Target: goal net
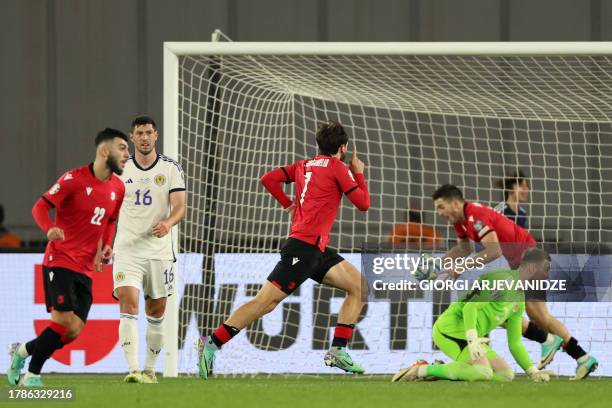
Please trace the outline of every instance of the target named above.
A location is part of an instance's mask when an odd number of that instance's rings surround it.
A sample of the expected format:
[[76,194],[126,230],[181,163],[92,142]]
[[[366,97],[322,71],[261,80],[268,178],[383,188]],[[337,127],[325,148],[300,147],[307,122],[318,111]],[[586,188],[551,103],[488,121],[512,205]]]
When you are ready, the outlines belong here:
[[[166,132],[167,143],[175,142],[188,187],[188,212],[180,227],[180,252],[197,254],[190,267],[182,266],[178,289],[179,317],[178,372],[196,373],[197,354],[192,345],[197,336],[208,334],[238,306],[253,297],[278,259],[278,249],[289,230],[290,220],[281,207],[258,182],[266,171],[317,154],[315,134],[318,123],[329,119],[341,122],[366,165],[366,177],[372,199],[370,210],[362,214],[344,199],[329,243],[360,269],[362,249],[367,245],[386,246],[395,226],[407,223],[409,209],[442,237],[434,246],[423,247],[418,239],[403,245],[408,253],[443,253],[456,239],[445,218],[436,216],[430,194],[445,182],[459,185],[467,199],[494,206],[505,199],[499,180],[520,170],[526,175],[530,190],[528,200],[520,205],[528,212],[528,230],[556,256],[571,256],[582,267],[590,256],[611,267],[607,244],[612,242],[612,54],[586,55],[578,49],[573,55],[546,55],[546,51],[525,55],[503,55],[503,43],[495,55],[470,54],[462,44],[447,45],[448,54],[429,55],[395,50],[386,54],[384,46],[337,45],[333,53],[313,52],[312,43],[302,53],[285,45],[275,54],[268,43],[264,53],[236,50],[245,44],[233,43],[204,53],[196,45],[174,56],[178,75],[169,86],[177,91],[175,110],[166,113],[166,129],[176,130],[176,139]],[[219,353],[214,372],[224,374],[271,373],[333,373],[321,360],[330,343],[343,294],[309,281],[271,313],[247,328]],[[449,299],[443,296],[421,302],[390,298],[367,303],[349,346],[354,359],[362,363],[369,373],[391,373],[417,359],[444,357],[432,345],[431,326]],[[564,322],[583,347],[601,359],[612,359],[612,306],[604,302],[551,303],[550,311]],[[561,352],[551,367],[559,374],[572,375],[576,362]],[[493,347],[510,361],[503,330],[492,332]],[[535,362],[539,357],[539,344],[524,340]],[[604,364],[598,374],[612,375]],[[291,197],[293,185],[285,186]]]

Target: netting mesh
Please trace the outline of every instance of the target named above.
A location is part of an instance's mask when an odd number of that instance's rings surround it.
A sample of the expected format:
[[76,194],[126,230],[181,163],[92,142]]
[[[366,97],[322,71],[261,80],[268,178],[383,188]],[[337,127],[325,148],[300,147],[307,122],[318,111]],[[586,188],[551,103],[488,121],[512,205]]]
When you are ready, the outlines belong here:
[[[330,119],[342,122],[366,164],[366,176],[372,199],[371,210],[361,214],[345,199],[333,229],[330,245],[345,253],[358,253],[365,242],[387,242],[394,226],[406,222],[408,209],[422,211],[423,221],[445,236],[438,249],[442,251],[455,236],[444,219],[435,216],[430,195],[440,184],[451,183],[461,186],[467,199],[494,205],[504,199],[497,181],[518,169],[528,175],[530,190],[529,202],[523,205],[528,212],[529,230],[541,243],[612,242],[612,58],[600,57],[318,56],[188,56],[179,58],[179,149],[188,184],[188,213],[181,227],[181,252],[203,253],[202,286],[186,291],[181,304],[195,313],[199,330],[204,334],[221,321],[241,297],[223,298],[220,280],[245,279],[236,285],[260,283],[271,269],[270,262],[249,258],[234,258],[235,268],[220,269],[216,254],[270,254],[276,251],[289,230],[289,217],[257,181],[266,171],[317,154],[314,135],[318,122]],[[266,317],[269,327],[300,327],[297,322],[279,312]],[[270,343],[262,325],[252,336],[252,343]],[[601,345],[612,340],[612,321],[596,341]],[[331,315],[313,322],[313,332],[334,321]],[[431,327],[431,314],[419,315],[424,328]],[[180,319],[184,331],[193,315],[185,312]],[[189,365],[190,356],[182,356],[181,364]],[[376,356],[376,348],[370,344],[368,353]],[[228,368],[226,372],[239,372],[241,367]],[[258,370],[242,366],[245,373]]]

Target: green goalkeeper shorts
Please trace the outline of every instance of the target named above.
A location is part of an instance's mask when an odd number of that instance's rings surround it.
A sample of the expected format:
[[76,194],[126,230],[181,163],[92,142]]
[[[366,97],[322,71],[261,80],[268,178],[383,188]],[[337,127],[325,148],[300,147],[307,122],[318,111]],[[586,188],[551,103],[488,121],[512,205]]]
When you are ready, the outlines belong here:
[[[467,347],[467,341],[448,334],[446,333],[457,333],[465,331],[462,320],[450,315],[443,314],[438,319],[434,325],[432,332],[433,340],[435,344],[442,352],[455,361],[467,363],[471,362],[469,351]],[[487,345],[483,345],[486,351],[486,357],[491,360],[497,357],[496,352]]]

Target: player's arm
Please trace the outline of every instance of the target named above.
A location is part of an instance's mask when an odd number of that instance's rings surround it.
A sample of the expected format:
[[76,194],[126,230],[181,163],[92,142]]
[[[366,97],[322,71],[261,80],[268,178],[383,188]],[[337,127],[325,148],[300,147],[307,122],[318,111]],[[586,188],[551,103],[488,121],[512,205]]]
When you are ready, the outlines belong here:
[[529,356],[529,355],[522,342],[522,316],[518,313],[513,313],[506,322],[506,330],[508,347],[513,357],[519,366],[526,372],[534,365]]
[[52,208],[56,208],[68,197],[72,194],[76,184],[71,174],[67,173],[60,177],[57,181],[35,204],[32,209],[32,216],[37,224],[47,235],[48,241],[61,240],[65,238],[63,230],[55,226],[53,221],[50,216],[49,212]]
[[167,218],[161,221],[153,227],[152,232],[154,236],[160,238],[169,233],[172,227],[180,222],[184,218],[186,211],[186,194],[184,190],[180,191],[171,192],[170,195],[171,212]]
[[480,259],[482,263],[487,264],[502,256],[503,255],[498,237],[495,231],[492,231],[482,238],[480,242],[483,246],[483,249],[475,254],[474,257],[476,259]]
[[339,186],[342,191],[353,204],[361,211],[367,211],[370,206],[370,195],[366,183],[364,174],[365,164],[358,158],[356,148],[354,147],[349,169],[344,165],[339,163],[336,167],[335,172],[335,176]]
[[524,345],[522,342],[522,317],[524,310],[524,305],[519,310],[510,316],[506,323],[507,341],[509,349],[515,360],[532,380],[536,382],[548,382],[550,379],[551,371],[540,371],[534,366]]
[[260,182],[285,209],[291,207],[293,203],[291,199],[285,194],[282,187],[282,183],[288,184],[295,181],[295,169],[296,165],[295,163],[289,166],[284,166],[266,173],[260,178]]
[[442,257],[445,258],[449,258],[453,260],[460,258],[466,257],[471,253],[471,249],[470,240],[466,237],[459,237],[456,244]]

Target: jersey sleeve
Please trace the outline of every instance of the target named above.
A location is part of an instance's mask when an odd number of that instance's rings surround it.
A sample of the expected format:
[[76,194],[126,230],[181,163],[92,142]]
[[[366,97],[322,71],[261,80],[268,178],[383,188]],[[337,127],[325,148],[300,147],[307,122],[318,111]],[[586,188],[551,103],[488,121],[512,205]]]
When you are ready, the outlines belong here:
[[43,194],[43,199],[47,202],[53,207],[57,207],[68,197],[73,194],[77,187],[78,183],[71,172],[67,172],[59,178],[56,182],[48,191]]
[[455,226],[454,227],[458,238],[462,239],[467,237],[467,235],[465,231],[463,229],[461,225],[461,223],[457,223],[453,225]]
[[496,211],[490,208],[480,207],[473,206],[474,210],[472,215],[473,219],[473,228],[477,235],[479,240],[481,240],[487,235],[495,230],[492,220],[492,215]]
[[506,323],[507,341],[509,349],[515,360],[521,367],[526,372],[533,364],[525,347],[522,341],[522,316],[524,309],[524,303],[523,305],[518,312],[513,313],[508,319]]
[[180,165],[172,165],[170,172],[170,181],[169,188],[170,186],[169,192],[170,194],[174,192],[185,191],[186,189],[185,181],[184,177],[184,173]]
[[284,166],[268,172],[261,177],[260,182],[284,208],[288,208],[292,203],[291,199],[286,195],[282,188],[281,183],[290,183],[295,181],[295,176],[296,168],[300,162],[297,162],[288,166]]
[[349,168],[341,162],[338,162],[334,169],[334,175],[340,189],[359,210],[366,211],[370,205],[370,195],[365,180],[365,176],[361,173],[353,175]]
[[476,330],[477,326],[477,319],[479,310],[484,307],[489,303],[487,302],[466,302],[463,308],[463,319],[465,332],[472,330]]

